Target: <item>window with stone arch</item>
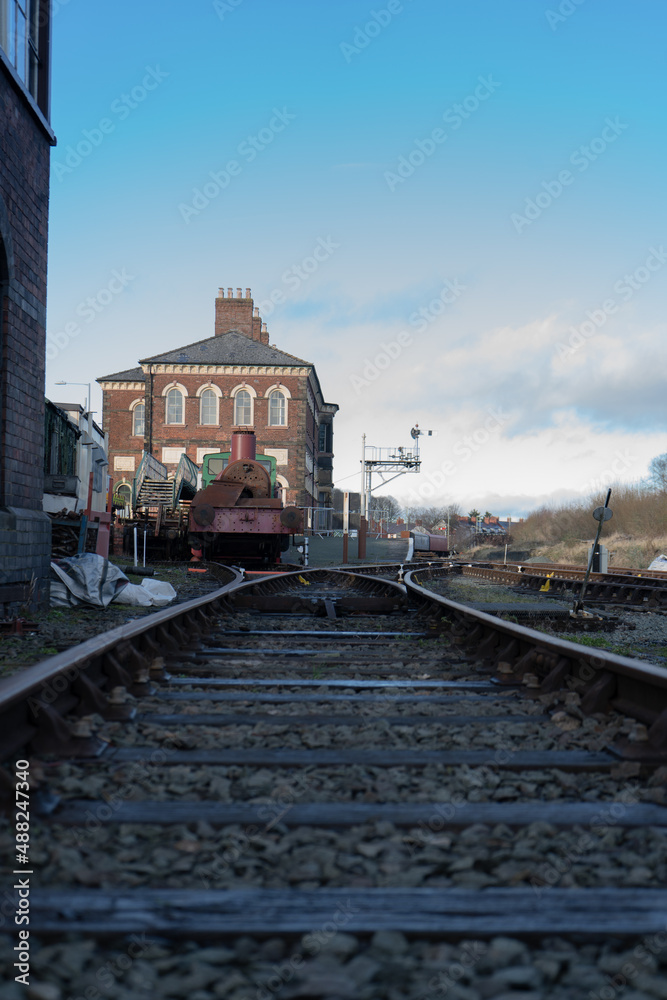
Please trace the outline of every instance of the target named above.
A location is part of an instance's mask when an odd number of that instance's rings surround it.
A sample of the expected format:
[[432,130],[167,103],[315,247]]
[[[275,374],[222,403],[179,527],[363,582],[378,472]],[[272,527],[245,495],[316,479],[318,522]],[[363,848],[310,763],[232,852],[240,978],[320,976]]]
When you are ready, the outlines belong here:
[[287,491],[289,488],[288,480],[284,476],[276,475],[276,487],[279,492],[279,497],[284,507],[287,503]]
[[166,415],[165,422],[168,424],[180,424],[184,423],[184,396],[180,389],[176,388],[172,388],[167,391],[165,398],[166,400]]
[[252,398],[250,393],[246,389],[241,389],[236,393],[234,403],[234,424],[238,426],[248,425],[252,425]]
[[137,401],[131,405],[132,415],[132,436],[145,436],[145,404],[141,401]]
[[126,506],[131,505],[132,493],[132,488],[130,484],[126,482],[117,483],[113,493],[122,499]]
[[200,425],[217,425],[219,421],[218,416],[218,397],[215,391],[210,388],[205,388],[200,395]]
[[284,393],[279,390],[273,390],[269,396],[269,426],[284,426],[286,423],[286,399]]

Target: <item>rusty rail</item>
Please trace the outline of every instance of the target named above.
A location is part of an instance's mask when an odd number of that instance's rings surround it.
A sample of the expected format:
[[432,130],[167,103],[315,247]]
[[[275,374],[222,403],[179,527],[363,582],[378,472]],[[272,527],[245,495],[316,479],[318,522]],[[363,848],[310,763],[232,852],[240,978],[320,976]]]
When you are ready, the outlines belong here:
[[454,639],[476,659],[482,661],[500,684],[523,685],[538,695],[547,694],[566,687],[579,696],[579,705],[584,714],[604,712],[611,708],[638,720],[647,728],[637,730],[634,739],[619,741],[613,748],[618,755],[626,759],[650,762],[667,761],[667,671],[656,665],[645,663],[595,647],[587,647],[507,621],[450,600],[429,590],[428,580],[442,578],[444,572],[433,566],[429,569],[409,571],[404,578],[408,593],[422,601],[445,622]]

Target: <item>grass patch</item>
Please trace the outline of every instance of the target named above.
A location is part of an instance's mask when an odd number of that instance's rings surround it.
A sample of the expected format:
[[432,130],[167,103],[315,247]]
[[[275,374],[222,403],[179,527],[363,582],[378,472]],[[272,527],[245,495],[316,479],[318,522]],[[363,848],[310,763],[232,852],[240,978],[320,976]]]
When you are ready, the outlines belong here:
[[625,643],[614,643],[602,635],[583,635],[568,633],[558,633],[559,638],[585,646],[605,649],[618,655],[629,656],[636,656],[638,650]]

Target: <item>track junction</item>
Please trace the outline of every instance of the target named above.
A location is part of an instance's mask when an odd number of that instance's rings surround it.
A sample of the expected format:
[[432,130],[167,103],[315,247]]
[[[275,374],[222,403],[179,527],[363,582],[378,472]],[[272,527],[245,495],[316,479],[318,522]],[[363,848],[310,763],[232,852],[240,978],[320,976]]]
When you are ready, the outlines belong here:
[[[86,963],[68,973],[44,967],[41,978],[73,996],[89,982],[93,967],[126,950],[133,934],[148,941],[139,966],[153,996],[306,997],[427,998],[450,981],[450,996],[492,997],[515,989],[532,996],[576,997],[581,968],[589,961],[591,990],[628,947],[655,941],[667,925],[664,771],[667,760],[667,672],[655,666],[562,640],[438,596],[428,586],[454,571],[450,565],[409,569],[301,570],[244,581],[240,571],[220,567],[218,592],[128,624],[0,682],[1,760],[28,760],[32,770],[30,932],[43,948],[89,941]],[[636,976],[652,977],[666,952],[650,949]],[[127,990],[119,976],[116,997],[133,996],[130,969]],[[13,793],[12,774],[3,771],[3,792]]]

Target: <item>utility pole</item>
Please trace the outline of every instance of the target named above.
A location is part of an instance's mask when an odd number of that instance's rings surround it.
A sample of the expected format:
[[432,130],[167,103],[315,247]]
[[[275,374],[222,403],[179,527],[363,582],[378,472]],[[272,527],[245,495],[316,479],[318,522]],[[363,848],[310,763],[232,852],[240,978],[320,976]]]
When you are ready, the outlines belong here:
[[367,516],[365,483],[365,475],[366,471],[365,464],[366,442],[366,435],[365,432],[362,436],[361,474],[360,505],[360,517],[364,517]]

